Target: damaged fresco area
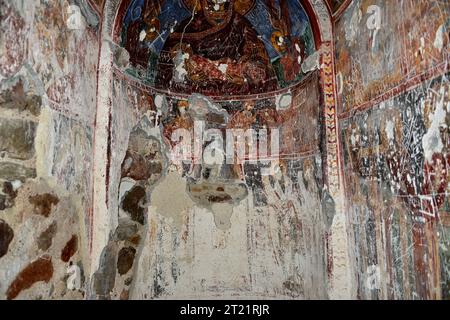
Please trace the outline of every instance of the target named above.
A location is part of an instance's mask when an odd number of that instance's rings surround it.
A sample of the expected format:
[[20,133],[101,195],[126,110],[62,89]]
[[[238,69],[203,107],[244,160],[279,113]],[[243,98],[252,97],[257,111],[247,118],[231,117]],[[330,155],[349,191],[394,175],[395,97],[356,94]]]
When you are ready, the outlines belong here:
[[[280,94],[265,97],[251,96],[241,100],[215,99],[197,94],[184,98],[173,95],[165,95],[152,88],[133,81],[117,70],[114,82],[113,116],[111,129],[112,147],[120,151],[111,160],[110,202],[117,205],[113,219],[114,228],[108,245],[104,248],[99,269],[95,273],[92,286],[96,298],[115,299],[207,298],[212,297],[247,298],[327,298],[327,233],[333,217],[333,207],[322,208],[323,189],[322,162],[319,149],[321,143],[319,75],[315,72],[301,83]],[[173,149],[181,142],[172,138],[177,129],[193,130],[200,120],[206,129],[214,129],[224,133],[228,129],[279,129],[280,155],[275,164],[265,161],[248,161],[241,164],[180,162],[173,158]],[[207,156],[212,149],[213,140],[200,145],[201,157]],[[248,150],[250,141],[243,147]]]
[[358,283],[358,298],[365,299],[449,299],[450,269],[448,250],[450,235],[449,169],[450,161],[449,148],[450,84],[448,75],[425,82],[414,89],[373,107],[341,122],[341,131],[344,150],[345,174],[351,227],[353,232],[355,270]]
[[[89,235],[92,186],[91,180],[92,162],[93,127],[95,111],[98,46],[98,17],[86,1],[10,1],[2,0],[0,6],[0,143],[0,299],[83,299],[85,295],[85,279],[89,274]],[[75,3],[79,5],[81,15],[77,18],[81,24],[73,25],[70,7]]]
[[[114,62],[112,73],[105,62],[106,83],[101,85],[111,91],[111,97],[101,97],[106,111],[100,122],[109,130],[102,133],[106,164],[106,200],[107,215],[99,213],[102,224],[98,233],[105,246],[95,248],[96,252],[102,251],[99,266],[93,273],[91,299],[147,299],[228,297],[245,298],[327,298],[327,287],[332,268],[328,252],[331,223],[334,215],[334,204],[324,189],[322,161],[323,134],[322,119],[323,100],[320,87],[320,51],[315,48],[317,37],[313,37],[311,23],[299,1],[200,1],[136,1],[121,2],[112,29],[114,45],[108,53]],[[265,154],[263,161],[249,157],[244,163],[229,163],[222,160],[215,163],[195,162],[200,158],[215,158],[225,144],[225,133],[229,130],[251,130],[257,131],[256,140],[247,141],[239,147],[244,150],[262,149],[264,131],[276,131],[280,134],[269,138],[279,144],[279,154]],[[179,160],[173,150],[182,151],[186,141],[193,141],[194,153]],[[201,142],[196,145],[194,136],[200,122]],[[209,140],[206,130],[214,130],[215,136]]]

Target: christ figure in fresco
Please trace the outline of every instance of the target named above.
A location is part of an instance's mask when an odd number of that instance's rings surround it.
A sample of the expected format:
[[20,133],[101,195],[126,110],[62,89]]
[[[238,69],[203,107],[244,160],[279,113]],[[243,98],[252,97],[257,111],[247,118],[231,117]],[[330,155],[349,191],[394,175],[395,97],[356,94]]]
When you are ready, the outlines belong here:
[[234,0],[185,0],[195,14],[178,25],[166,42],[158,62],[155,85],[161,87],[188,94],[194,92],[210,95],[229,95],[254,94],[273,91],[277,89],[277,80],[264,45],[251,25],[235,8]]

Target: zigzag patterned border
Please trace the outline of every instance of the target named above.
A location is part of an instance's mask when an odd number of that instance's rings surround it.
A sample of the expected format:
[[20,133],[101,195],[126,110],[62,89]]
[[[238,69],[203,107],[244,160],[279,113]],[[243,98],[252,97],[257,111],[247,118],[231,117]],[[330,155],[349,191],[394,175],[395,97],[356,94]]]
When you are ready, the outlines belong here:
[[334,64],[333,47],[330,41],[322,44],[322,69],[321,67],[322,85],[324,94],[326,145],[327,150],[326,155],[326,181],[328,185],[330,194],[334,196],[338,195],[340,188],[340,172],[339,161],[340,161],[338,140],[338,124],[336,104],[336,92],[334,72]]

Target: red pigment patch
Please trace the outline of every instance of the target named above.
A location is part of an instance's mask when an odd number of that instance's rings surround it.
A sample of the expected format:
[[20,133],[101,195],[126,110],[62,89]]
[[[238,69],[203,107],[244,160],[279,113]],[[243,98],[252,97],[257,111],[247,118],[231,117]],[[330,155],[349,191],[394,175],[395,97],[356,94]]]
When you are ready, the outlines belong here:
[[70,261],[71,257],[77,252],[78,248],[78,242],[76,234],[75,236],[74,234],[70,240],[69,240],[64,248],[61,253],[61,260],[66,263]]
[[10,300],[14,299],[24,290],[32,287],[35,283],[43,281],[47,283],[50,281],[53,275],[53,266],[51,261],[51,257],[46,255],[41,257],[37,260],[31,263],[24,269],[23,269],[9,287],[6,293],[7,299]]

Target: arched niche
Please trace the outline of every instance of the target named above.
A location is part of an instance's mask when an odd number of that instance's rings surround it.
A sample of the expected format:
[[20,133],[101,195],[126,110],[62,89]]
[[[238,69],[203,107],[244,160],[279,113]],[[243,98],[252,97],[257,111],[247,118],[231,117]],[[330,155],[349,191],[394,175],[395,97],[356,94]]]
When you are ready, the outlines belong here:
[[[128,137],[120,137],[113,132],[118,125],[114,112],[121,112],[126,115],[126,109],[115,110],[113,93],[122,80],[138,92],[151,93],[154,101],[158,90],[126,74],[114,61],[120,61],[120,56],[124,54],[120,35],[123,21],[131,2],[130,0],[119,1],[112,0],[105,2],[102,25],[102,47],[100,52],[97,111],[95,139],[95,151],[94,208],[92,218],[93,236],[90,242],[92,258],[91,273],[101,270],[107,250],[111,249],[114,255],[118,253],[119,247],[110,244],[119,224],[120,208],[120,183],[112,183],[112,181],[121,181],[120,175],[123,156],[127,153]],[[319,95],[321,110],[319,119],[323,135],[321,142],[321,163],[323,176],[322,195],[326,194],[328,203],[332,203],[331,216],[326,223],[328,227],[320,236],[326,238],[325,246],[329,250],[323,253],[324,267],[328,266],[324,287],[331,297],[338,297],[333,291],[339,281],[348,280],[345,272],[333,266],[333,262],[345,261],[348,257],[345,249],[345,217],[342,219],[340,164],[335,107],[335,82],[331,15],[324,0],[300,0],[301,5],[308,16],[314,37],[314,54],[311,53],[309,64],[311,70],[318,69],[314,73],[320,83]],[[301,90],[307,83],[307,79],[293,84]],[[297,284],[287,279],[283,284],[288,287]],[[344,247],[343,251],[333,250],[333,246]],[[137,122],[135,127],[127,128],[130,132],[138,126]],[[116,159],[118,153],[122,155],[121,160]],[[137,248],[139,255],[143,249]],[[182,96],[174,98],[182,99]]]

